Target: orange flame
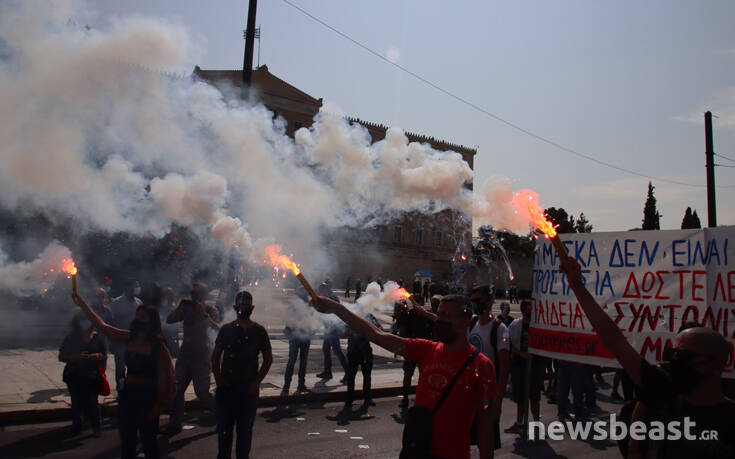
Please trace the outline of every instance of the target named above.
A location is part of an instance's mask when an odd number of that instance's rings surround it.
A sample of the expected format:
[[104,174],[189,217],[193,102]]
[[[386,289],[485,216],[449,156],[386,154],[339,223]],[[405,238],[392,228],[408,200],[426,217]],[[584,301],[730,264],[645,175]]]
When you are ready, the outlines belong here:
[[77,269],[72,259],[66,258],[61,261],[62,266],[61,268],[63,272],[73,276],[77,274]]
[[537,228],[548,237],[551,238],[557,235],[557,232],[553,225],[544,215],[543,210],[539,204],[538,199],[538,194],[531,190],[519,190],[514,195],[511,204],[515,209],[517,213],[530,222],[533,226]]
[[268,259],[268,263],[275,266],[284,268],[289,269],[296,275],[300,274],[300,270],[296,264],[289,257],[280,254],[282,247],[276,244],[266,247],[265,252]]
[[398,294],[400,298],[407,299],[411,297],[411,294],[404,288],[399,288],[397,291]]

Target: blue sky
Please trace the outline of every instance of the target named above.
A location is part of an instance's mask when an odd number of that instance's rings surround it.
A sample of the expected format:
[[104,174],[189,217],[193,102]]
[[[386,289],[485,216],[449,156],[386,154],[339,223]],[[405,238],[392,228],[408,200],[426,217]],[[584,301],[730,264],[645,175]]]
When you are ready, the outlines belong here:
[[[566,147],[620,167],[653,177],[663,229],[679,228],[686,206],[695,207],[705,225],[707,220],[704,157],[703,111],[710,109],[717,117],[714,121],[714,151],[735,160],[735,1],[628,1],[602,2],[574,1],[495,2],[479,1],[378,1],[289,0],[316,17],[434,83],[500,117]],[[476,183],[496,174],[511,177],[515,188],[531,188],[539,192],[543,206],[564,207],[571,214],[585,213],[597,231],[618,231],[640,226],[648,179],[628,174],[577,157],[509,127],[441,93],[354,45],[280,0],[260,0],[257,23],[263,28],[260,61],[279,77],[350,115],[479,148],[475,164]],[[99,1],[92,3],[95,13],[89,25],[104,28],[112,18],[131,14],[162,17],[187,26],[199,48],[198,65],[206,69],[233,69],[242,67],[247,1]],[[717,167],[718,224],[735,224],[735,205],[730,197],[735,191],[735,168]],[[695,187],[667,183],[660,178],[701,186]],[[735,166],[734,161],[716,157],[717,163]]]

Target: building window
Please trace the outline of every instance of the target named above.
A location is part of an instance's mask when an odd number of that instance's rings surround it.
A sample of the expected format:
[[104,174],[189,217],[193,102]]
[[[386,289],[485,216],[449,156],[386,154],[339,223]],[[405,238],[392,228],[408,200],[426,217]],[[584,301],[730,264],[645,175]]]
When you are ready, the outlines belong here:
[[435,230],[434,232],[435,246],[438,247],[442,247],[443,241],[443,235],[442,231],[439,231]]
[[418,228],[416,231],[416,244],[419,245],[423,245],[424,241],[424,231],[422,228]]
[[395,226],[394,229],[394,242],[402,242],[402,226]]

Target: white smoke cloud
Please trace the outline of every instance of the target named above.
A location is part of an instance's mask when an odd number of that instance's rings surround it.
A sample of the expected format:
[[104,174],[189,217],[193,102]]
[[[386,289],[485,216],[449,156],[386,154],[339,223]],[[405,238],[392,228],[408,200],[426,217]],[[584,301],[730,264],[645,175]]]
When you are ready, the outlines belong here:
[[50,288],[60,276],[66,276],[61,271],[61,259],[72,257],[70,250],[59,243],[54,241],[40,253],[34,261],[10,262],[5,252],[0,248],[0,291],[9,292],[18,296],[25,296],[43,293],[45,289]]
[[299,129],[293,142],[266,108],[228,100],[214,87],[188,76],[172,77],[161,72],[190,73],[196,61],[196,47],[185,28],[164,20],[138,17],[117,19],[105,30],[78,27],[88,15],[84,3],[60,0],[44,2],[4,2],[0,4],[0,157],[0,207],[12,211],[31,209],[53,219],[56,215],[75,221],[79,233],[95,230],[162,236],[176,223],[198,228],[228,246],[237,246],[246,257],[253,238],[272,238],[299,255],[300,263],[328,266],[319,238],[325,227],[362,224],[378,215],[430,208],[459,207],[490,222],[513,217],[492,189],[473,210],[472,197],[465,185],[472,180],[472,170],[458,153],[436,151],[424,144],[410,143],[401,129],[390,128],[384,140],[372,144],[366,129],[339,116],[321,113],[311,129]]

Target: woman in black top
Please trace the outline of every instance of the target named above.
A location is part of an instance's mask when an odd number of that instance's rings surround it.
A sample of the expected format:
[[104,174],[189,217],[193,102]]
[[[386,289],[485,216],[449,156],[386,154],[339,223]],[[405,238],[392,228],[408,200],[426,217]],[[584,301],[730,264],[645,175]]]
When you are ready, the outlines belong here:
[[125,342],[125,357],[127,372],[123,388],[119,394],[118,411],[118,423],[121,445],[121,458],[126,459],[136,457],[136,435],[140,431],[141,441],[146,459],[158,458],[159,454],[157,442],[158,422],[162,408],[170,402],[171,394],[170,388],[173,383],[170,379],[173,372],[171,359],[162,336],[160,319],[157,311],[149,306],[141,306],[136,309],[135,317],[128,330],[120,329],[107,324],[95,313],[79,295],[72,295],[74,300],[94,325],[112,341]]
[[72,320],[72,332],[66,336],[59,350],[59,361],[66,363],[63,373],[63,381],[67,384],[71,400],[72,422],[70,433],[73,437],[81,431],[83,415],[89,420],[93,428],[94,436],[98,437],[100,433],[101,418],[98,402],[98,396],[101,380],[98,372],[98,368],[106,358],[106,349],[103,339],[95,332],[91,322],[80,314],[76,314]]

